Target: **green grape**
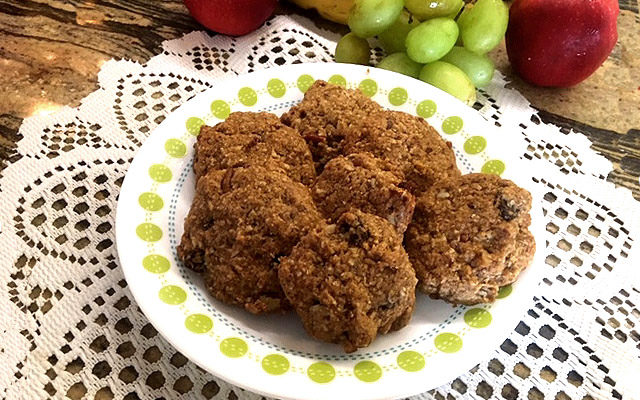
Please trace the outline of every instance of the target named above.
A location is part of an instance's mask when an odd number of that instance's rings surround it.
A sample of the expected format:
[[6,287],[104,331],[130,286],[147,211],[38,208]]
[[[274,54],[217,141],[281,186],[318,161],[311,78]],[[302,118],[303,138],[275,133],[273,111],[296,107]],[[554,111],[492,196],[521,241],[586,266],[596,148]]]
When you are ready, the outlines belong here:
[[478,0],[475,5],[466,7],[458,19],[457,23],[460,29],[460,34],[464,47],[471,51],[480,54],[486,53],[498,45],[503,38],[507,29],[508,19],[508,7],[504,4],[502,0]]
[[464,3],[463,0],[405,0],[405,7],[421,21],[433,18],[449,16],[454,13],[458,12]]
[[491,81],[495,68],[493,62],[485,55],[480,55],[472,52],[464,48],[465,47],[454,46],[449,53],[442,58],[441,61],[447,62],[456,66],[466,73],[476,87],[483,87]]
[[382,47],[388,54],[406,51],[405,40],[409,32],[420,23],[417,19],[413,17],[410,13],[403,11],[396,21],[385,31],[378,35],[378,38]]
[[350,11],[348,18],[348,25],[352,32],[362,38],[372,37],[383,32],[397,20],[403,9],[403,0],[355,0],[354,4]]
[[359,37],[351,32],[342,37],[337,44],[335,52],[335,61],[341,63],[349,63],[366,65],[369,64],[370,54],[370,48],[367,40]]
[[422,65],[412,60],[404,53],[399,52],[398,53],[394,53],[388,56],[383,59],[378,63],[377,67],[380,68],[396,72],[416,78],[418,78]]
[[436,61],[426,65],[420,70],[419,79],[432,85],[456,97],[469,105],[474,104],[476,97],[476,91],[474,85],[466,74],[459,68],[451,64],[441,61]]
[[422,23],[410,31],[406,39],[407,54],[413,61],[421,63],[429,63],[439,59],[449,52],[456,42],[458,35],[458,27],[453,19],[443,18],[433,18]]

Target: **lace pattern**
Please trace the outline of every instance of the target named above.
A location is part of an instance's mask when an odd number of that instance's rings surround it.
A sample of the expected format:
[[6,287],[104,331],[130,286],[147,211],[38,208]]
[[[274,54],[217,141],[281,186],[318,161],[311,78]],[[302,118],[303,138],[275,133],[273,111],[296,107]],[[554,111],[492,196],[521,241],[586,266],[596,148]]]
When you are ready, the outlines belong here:
[[[48,116],[26,119],[20,130],[22,137],[12,164],[0,173],[0,197],[3,210],[0,220],[0,333],[0,397],[10,399],[72,398],[123,399],[185,398],[252,399],[261,398],[212,376],[195,366],[163,339],[136,306],[119,266],[115,246],[114,222],[118,193],[129,164],[146,137],[173,109],[230,74],[241,74],[271,66],[303,62],[330,62],[337,37],[300,17],[275,17],[256,32],[241,38],[215,37],[199,31],[164,44],[164,52],[143,65],[127,61],[109,61],[99,74],[100,89],[88,96],[79,107]],[[489,359],[447,385],[416,397],[422,399],[640,399],[637,374],[640,369],[640,288],[636,239],[640,232],[640,206],[629,193],[605,181],[612,164],[589,148],[591,143],[582,135],[542,123],[522,95],[505,87],[506,82],[498,73],[489,87],[481,91],[475,107],[487,119],[508,133],[508,143],[536,172],[534,181],[546,191],[543,205],[546,218],[546,277],[519,325]]]

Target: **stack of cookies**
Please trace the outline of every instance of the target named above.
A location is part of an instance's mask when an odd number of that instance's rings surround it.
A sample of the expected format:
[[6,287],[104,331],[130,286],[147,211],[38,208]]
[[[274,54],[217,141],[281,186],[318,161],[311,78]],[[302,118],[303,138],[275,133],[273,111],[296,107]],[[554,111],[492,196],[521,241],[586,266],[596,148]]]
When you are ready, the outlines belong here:
[[214,127],[203,126],[197,140],[194,167],[197,180],[196,192],[177,253],[187,267],[203,274],[210,294],[223,302],[240,305],[254,314],[295,309],[308,333],[318,339],[342,345],[348,353],[367,346],[380,334],[401,328],[409,322],[414,307],[416,287],[427,295],[454,303],[471,304],[494,301],[499,287],[513,282],[531,260],[536,247],[529,231],[531,195],[511,182],[492,175],[459,173],[452,148],[424,119],[401,112],[385,110],[360,92],[318,81],[306,93],[303,101],[280,117],[267,113],[234,113]]

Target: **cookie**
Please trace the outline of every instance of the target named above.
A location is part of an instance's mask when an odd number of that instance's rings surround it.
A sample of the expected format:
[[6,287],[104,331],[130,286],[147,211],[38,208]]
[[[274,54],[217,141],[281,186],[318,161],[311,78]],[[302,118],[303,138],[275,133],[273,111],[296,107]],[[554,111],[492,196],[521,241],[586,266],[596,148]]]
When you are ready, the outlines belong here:
[[530,193],[511,182],[495,175],[481,174],[469,174],[455,180],[438,182],[417,200],[414,218],[406,231],[405,246],[419,280],[418,288],[434,298],[440,298],[452,303],[469,305],[494,301],[500,287],[514,282],[522,270],[531,263],[535,250],[535,241],[528,229],[531,219],[529,214],[532,199]]
[[305,142],[295,130],[282,124],[274,114],[263,112],[258,113],[248,112],[234,112],[224,121],[212,127],[208,126],[202,126],[195,147],[194,169],[197,179],[212,170],[220,170],[237,167],[260,166],[273,170],[278,170],[294,180],[309,186],[315,178],[315,171],[311,155]]
[[[321,217],[313,202],[308,188],[278,171],[272,171],[262,167],[248,167],[209,172],[198,180],[194,204],[185,222],[185,231],[178,249],[178,256],[194,270],[203,271],[207,288],[214,297],[226,303],[239,305],[253,313],[271,312],[287,308],[286,301],[277,278],[277,268],[282,258],[288,255],[301,237],[320,223]],[[204,260],[203,264],[194,264],[193,260]]]
[[351,127],[346,134],[343,146],[343,154],[349,154],[363,152],[369,152],[375,157],[388,161],[397,167],[404,175],[402,186],[417,196],[426,190],[437,181],[454,179],[462,175],[457,167],[454,153],[450,142],[446,141],[422,118],[397,111],[384,111],[370,114],[360,125]]
[[336,223],[318,227],[305,236],[293,250],[290,256],[283,259],[278,270],[280,282],[288,299],[300,317],[307,332],[319,340],[342,345],[347,353],[369,345],[377,335],[401,328],[409,322],[414,307],[416,278],[407,255],[402,246],[402,238],[390,223],[377,216],[355,210],[343,214]]

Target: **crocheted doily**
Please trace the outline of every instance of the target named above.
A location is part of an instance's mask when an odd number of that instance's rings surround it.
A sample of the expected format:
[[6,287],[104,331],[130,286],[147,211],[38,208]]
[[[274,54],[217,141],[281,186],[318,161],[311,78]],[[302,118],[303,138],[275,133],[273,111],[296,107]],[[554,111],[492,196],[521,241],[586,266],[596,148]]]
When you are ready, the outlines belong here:
[[[277,16],[259,30],[239,39],[196,32],[163,44],[164,52],[143,65],[127,61],[109,61],[99,73],[100,89],[88,96],[79,108],[68,108],[49,116],[28,118],[20,129],[21,139],[11,164],[0,174],[0,333],[0,397],[9,399],[82,398],[111,399],[261,398],[210,375],[185,358],[158,334],[136,305],[119,266],[115,246],[114,220],[118,193],[129,164],[145,138],[174,109],[225,75],[246,73],[271,66],[303,62],[331,62],[336,35],[317,29],[307,18]],[[506,81],[498,72],[492,83],[480,93],[475,109],[507,134],[509,145],[534,172],[536,182],[546,191],[543,207],[546,219],[545,278],[522,321],[488,360],[446,385],[419,396],[425,399],[639,399],[640,385],[635,381],[640,372],[640,277],[636,241],[640,232],[640,207],[627,190],[619,189],[604,180],[613,166],[593,150],[585,136],[543,123],[520,93],[505,88]]]

